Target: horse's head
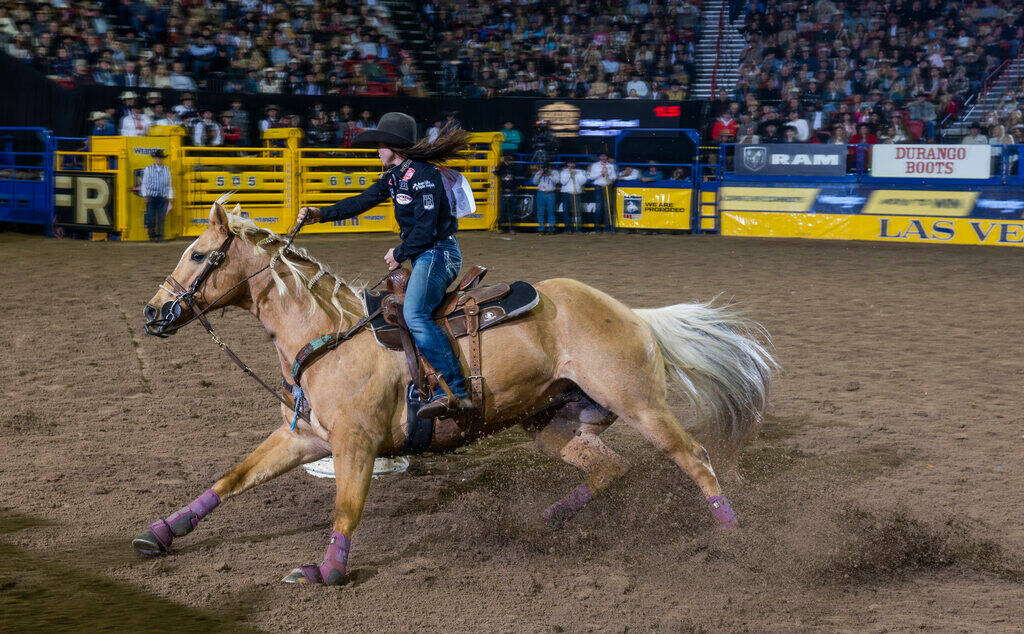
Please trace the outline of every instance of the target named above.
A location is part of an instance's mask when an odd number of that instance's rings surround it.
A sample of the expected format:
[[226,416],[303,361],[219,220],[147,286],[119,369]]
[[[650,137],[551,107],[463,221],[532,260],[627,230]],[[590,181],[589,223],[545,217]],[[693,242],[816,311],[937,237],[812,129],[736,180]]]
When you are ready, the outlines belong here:
[[238,284],[246,278],[245,250],[234,244],[236,236],[229,226],[229,214],[218,200],[211,208],[208,227],[184,252],[175,268],[143,310],[146,321],[144,329],[147,334],[166,337],[212,308],[230,305],[244,292],[244,284]]

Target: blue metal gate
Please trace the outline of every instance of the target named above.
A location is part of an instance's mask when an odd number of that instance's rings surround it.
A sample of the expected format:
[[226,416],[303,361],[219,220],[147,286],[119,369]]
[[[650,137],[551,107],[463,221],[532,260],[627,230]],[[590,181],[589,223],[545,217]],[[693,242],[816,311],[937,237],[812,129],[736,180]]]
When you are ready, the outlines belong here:
[[38,224],[51,227],[54,219],[54,154],[57,142],[46,128],[22,128],[0,127],[0,222]]

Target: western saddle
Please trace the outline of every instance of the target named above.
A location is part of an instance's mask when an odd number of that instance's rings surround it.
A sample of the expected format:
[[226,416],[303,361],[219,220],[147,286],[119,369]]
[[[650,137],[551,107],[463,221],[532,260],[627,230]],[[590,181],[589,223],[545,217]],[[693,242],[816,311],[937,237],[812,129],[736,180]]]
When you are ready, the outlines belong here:
[[[525,282],[504,283],[480,285],[487,271],[485,267],[475,266],[465,274],[454,289],[446,293],[433,315],[434,320],[450,338],[455,352],[460,353],[455,340],[468,335],[470,340],[467,378],[472,399],[477,410],[476,418],[482,418],[484,399],[480,331],[530,310],[539,303],[539,295],[533,286]],[[418,350],[403,317],[403,301],[411,273],[406,268],[397,268],[388,275],[386,289],[365,291],[363,297],[368,315],[380,308],[380,315],[371,321],[370,325],[377,342],[385,348],[404,352],[413,385],[421,401],[425,401],[439,389],[444,390],[451,399],[452,395],[449,386]],[[456,421],[467,435],[477,435],[481,420],[475,421]]]

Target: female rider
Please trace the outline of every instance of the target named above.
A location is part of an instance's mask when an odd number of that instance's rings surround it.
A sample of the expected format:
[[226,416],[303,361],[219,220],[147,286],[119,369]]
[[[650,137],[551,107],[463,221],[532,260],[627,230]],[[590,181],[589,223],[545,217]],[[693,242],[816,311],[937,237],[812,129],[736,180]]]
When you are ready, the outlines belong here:
[[298,223],[339,221],[354,217],[391,198],[393,202],[402,242],[387,252],[384,258],[391,271],[407,260],[412,261],[412,272],[405,295],[403,312],[406,323],[420,351],[447,383],[456,399],[453,403],[441,389],[417,412],[421,418],[433,418],[443,414],[467,413],[474,409],[459,362],[447,337],[430,317],[461,267],[462,256],[454,235],[457,230],[457,219],[448,190],[453,185],[444,179],[438,164],[457,158],[468,148],[469,134],[457,126],[447,128],[434,140],[417,140],[415,119],[403,113],[394,112],[383,115],[376,129],[367,130],[356,136],[353,146],[376,146],[385,171],[379,180],[361,193],[324,208],[303,207],[298,214]]

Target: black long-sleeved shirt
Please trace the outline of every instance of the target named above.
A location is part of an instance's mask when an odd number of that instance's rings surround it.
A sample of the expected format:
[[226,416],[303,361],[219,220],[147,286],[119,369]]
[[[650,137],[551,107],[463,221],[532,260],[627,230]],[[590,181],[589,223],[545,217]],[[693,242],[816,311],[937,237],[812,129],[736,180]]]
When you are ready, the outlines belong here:
[[402,242],[395,250],[393,256],[397,262],[414,259],[439,241],[453,235],[457,230],[457,222],[438,167],[426,162],[407,160],[400,165],[386,170],[379,180],[361,193],[321,209],[322,218],[325,222],[342,220],[354,217],[385,201],[390,196],[393,202]]

